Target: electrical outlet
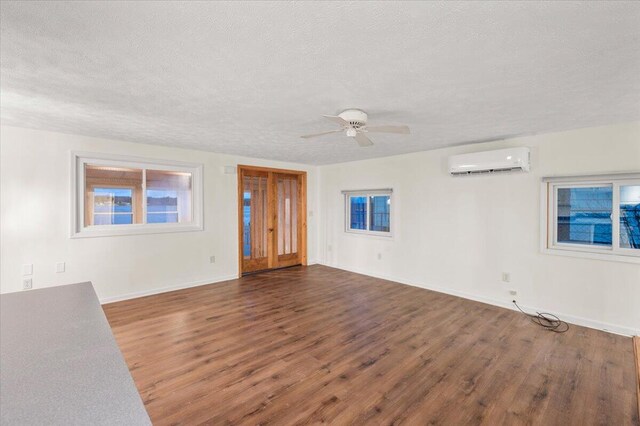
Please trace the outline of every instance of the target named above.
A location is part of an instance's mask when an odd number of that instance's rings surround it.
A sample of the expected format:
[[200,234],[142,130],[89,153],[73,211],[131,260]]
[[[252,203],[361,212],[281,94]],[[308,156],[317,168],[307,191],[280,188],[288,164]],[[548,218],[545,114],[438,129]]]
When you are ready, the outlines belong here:
[[503,272],[502,275],[502,281],[507,283],[510,282],[510,273],[506,272]]
[[377,259],[380,260],[382,259],[382,253],[378,253],[377,255]]
[[60,262],[56,264],[56,273],[64,273],[65,271],[65,264],[64,262]]
[[511,296],[516,297],[518,294],[517,290],[513,289],[510,289],[509,292]]
[[32,289],[32,278],[24,278],[23,281],[23,290],[27,290]]
[[215,256],[210,256],[209,260],[212,264],[216,262],[216,260]]

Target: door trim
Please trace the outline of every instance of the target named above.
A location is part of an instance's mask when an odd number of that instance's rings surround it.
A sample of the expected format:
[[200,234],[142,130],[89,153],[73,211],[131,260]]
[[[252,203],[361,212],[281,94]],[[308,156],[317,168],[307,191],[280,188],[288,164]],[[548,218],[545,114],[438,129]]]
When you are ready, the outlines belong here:
[[[307,265],[307,172],[305,171],[273,168],[257,166],[243,165],[237,165],[237,187],[238,227],[238,276],[243,276],[243,261],[244,257],[243,252],[243,198],[242,175],[243,171],[259,171],[268,173],[268,183],[272,189],[276,186],[272,185],[274,173],[298,175],[301,189],[299,204],[299,212],[300,230],[299,239],[300,261],[302,265]],[[268,220],[270,228],[273,228],[273,223],[272,206],[268,205],[269,213]],[[267,245],[269,250],[274,253],[275,248],[274,238],[269,238]],[[273,264],[269,264],[270,269],[276,268]],[[273,203],[273,197],[271,199]]]

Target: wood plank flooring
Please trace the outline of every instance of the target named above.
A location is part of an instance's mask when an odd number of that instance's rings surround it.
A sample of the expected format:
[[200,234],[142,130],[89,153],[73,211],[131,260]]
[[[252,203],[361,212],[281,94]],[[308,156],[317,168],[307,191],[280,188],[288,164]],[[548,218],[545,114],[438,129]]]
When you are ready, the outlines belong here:
[[154,425],[185,424],[218,424],[277,425],[329,423],[339,425],[365,424],[518,425],[639,425],[632,339],[573,325],[566,334],[556,334],[537,327],[520,313],[447,295],[322,266],[311,266],[268,272],[225,282],[105,305],[105,311]]

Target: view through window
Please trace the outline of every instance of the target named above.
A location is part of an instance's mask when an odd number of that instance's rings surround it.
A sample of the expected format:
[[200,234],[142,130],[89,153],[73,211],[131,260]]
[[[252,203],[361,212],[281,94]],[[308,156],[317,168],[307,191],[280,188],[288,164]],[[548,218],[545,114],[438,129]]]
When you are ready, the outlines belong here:
[[568,179],[560,179],[556,182],[550,177],[547,186],[549,203],[547,207],[549,220],[547,224],[547,249],[554,250],[621,256],[620,261],[627,257],[640,257],[640,176],[633,175],[623,178],[604,178],[590,182],[588,179],[577,179],[573,182]]
[[392,190],[374,190],[372,191],[345,191],[346,207],[346,231],[348,232],[383,235],[390,236],[391,232],[391,220]]
[[76,161],[76,204],[80,205],[76,214],[74,235],[102,235],[127,234],[129,229],[137,233],[144,228],[152,232],[156,230],[171,230],[170,226],[182,225],[178,230],[187,230],[188,225],[201,230],[201,198],[194,186],[201,188],[201,177],[200,166],[183,166],[114,160],[110,158],[87,158],[77,156]]

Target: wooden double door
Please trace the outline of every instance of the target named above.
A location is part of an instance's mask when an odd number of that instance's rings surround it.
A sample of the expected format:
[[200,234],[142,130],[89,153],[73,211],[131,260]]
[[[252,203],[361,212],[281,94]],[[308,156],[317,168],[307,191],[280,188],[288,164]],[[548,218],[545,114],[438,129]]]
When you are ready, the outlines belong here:
[[297,265],[306,263],[306,172],[247,166],[238,166],[239,242],[240,274]]

